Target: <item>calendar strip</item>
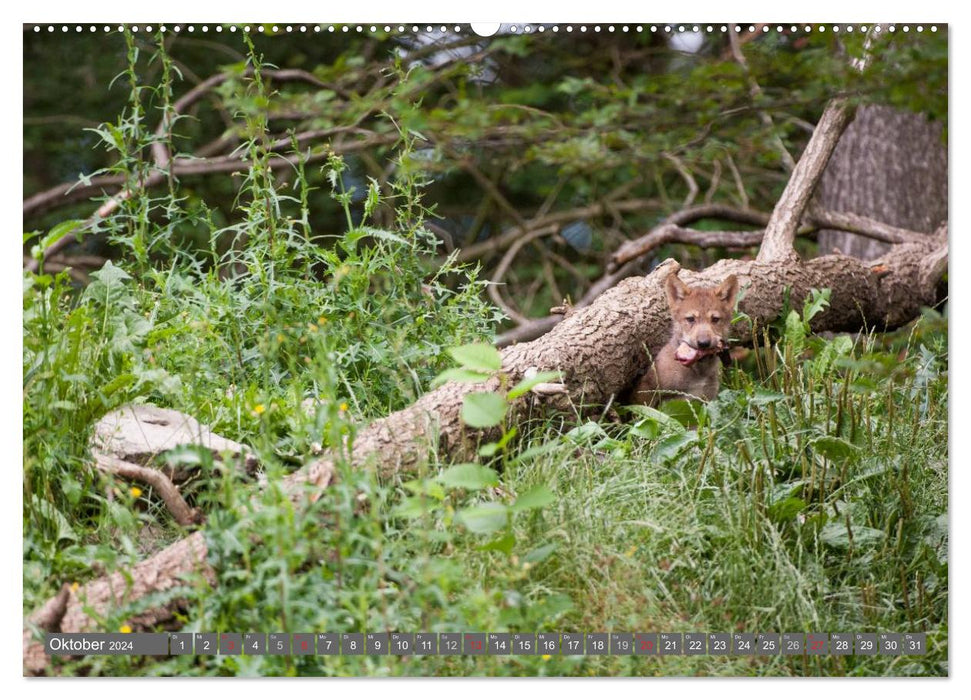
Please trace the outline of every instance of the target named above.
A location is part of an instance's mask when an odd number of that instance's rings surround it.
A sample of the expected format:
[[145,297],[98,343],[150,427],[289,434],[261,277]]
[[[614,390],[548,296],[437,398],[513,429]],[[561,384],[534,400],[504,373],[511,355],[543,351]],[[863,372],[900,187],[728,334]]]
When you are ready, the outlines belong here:
[[341,633],[211,633],[49,633],[45,640],[45,653],[56,656],[106,655],[179,655],[378,656],[532,656],[675,656],[688,655],[731,656],[815,656],[924,655],[927,651],[926,633],[713,633],[691,632],[631,633],[627,632],[559,633],[486,632],[404,633],[393,632]]

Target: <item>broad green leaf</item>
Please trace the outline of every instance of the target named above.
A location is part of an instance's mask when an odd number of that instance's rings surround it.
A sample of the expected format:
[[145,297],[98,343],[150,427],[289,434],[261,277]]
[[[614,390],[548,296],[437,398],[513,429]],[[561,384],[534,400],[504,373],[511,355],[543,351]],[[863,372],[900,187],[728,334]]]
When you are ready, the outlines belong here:
[[78,542],[78,537],[67,518],[49,501],[41,498],[36,495],[31,495],[31,501],[33,509],[54,526],[56,530],[56,541],[67,540],[67,541]]
[[759,405],[759,406],[786,400],[787,396],[783,393],[771,391],[760,387],[756,387],[754,393],[749,399],[750,404]]
[[84,224],[84,220],[72,219],[60,223],[53,227],[44,238],[40,241],[36,247],[41,252],[45,250],[76,230],[82,228]]
[[563,436],[574,442],[579,443],[583,443],[606,436],[604,429],[597,423],[593,421],[589,421],[570,430]]
[[445,370],[435,377],[431,384],[432,388],[439,386],[449,381],[462,382],[483,382],[489,379],[490,375],[460,367],[456,368],[450,368]]
[[486,488],[498,485],[499,479],[495,471],[487,467],[473,463],[466,463],[451,466],[436,478],[442,484],[451,488],[461,488],[469,490],[474,490]]
[[704,426],[707,422],[707,410],[701,402],[695,400],[675,399],[663,403],[660,408],[661,412],[673,418],[685,427],[699,427]]
[[403,518],[412,519],[420,517],[429,512],[435,503],[427,498],[419,496],[405,498],[392,510],[392,515]]
[[526,510],[542,508],[554,502],[555,496],[547,486],[540,484],[532,488],[523,494],[519,496],[511,507],[512,512],[521,512]]
[[487,428],[499,425],[505,417],[508,405],[501,395],[490,392],[479,392],[467,395],[464,399],[461,416],[465,424],[474,428]]
[[880,543],[885,538],[885,534],[882,530],[853,524],[848,531],[845,521],[836,521],[828,524],[821,529],[819,536],[821,541],[832,547],[845,549],[849,547],[852,539],[853,547],[869,547]]
[[538,563],[549,557],[556,549],[556,543],[552,543],[534,549],[528,553],[523,558],[525,562],[534,563]]
[[804,487],[807,482],[801,479],[779,483],[770,490],[766,496],[766,501],[771,505],[785,500],[791,497],[797,497],[801,495]]
[[783,522],[791,520],[797,516],[808,504],[800,498],[794,497],[790,497],[773,504],[768,509],[768,514],[770,519],[776,522]]
[[481,446],[478,451],[478,456],[488,458],[492,457],[499,452],[500,448],[497,442],[491,442]]
[[661,440],[658,444],[654,452],[654,456],[661,460],[665,460],[673,458],[677,456],[685,446],[692,445],[697,442],[697,434],[693,432],[685,432],[683,433],[669,436]]
[[470,507],[457,512],[456,518],[472,532],[479,534],[486,534],[501,529],[507,525],[509,513],[509,508],[503,504],[495,503],[487,503]]
[[859,455],[859,448],[843,439],[838,437],[830,436],[824,436],[813,441],[812,446],[816,452],[829,459],[839,461],[837,460],[854,459]]
[[625,408],[633,414],[642,418],[652,420],[656,422],[659,428],[663,428],[662,432],[684,433],[686,429],[678,420],[655,408],[639,405],[630,405]]
[[448,352],[454,360],[466,369],[488,373],[499,371],[501,367],[501,357],[499,353],[493,346],[482,343],[474,343],[448,349]]
[[434,480],[428,479],[423,479],[419,480],[413,480],[403,483],[402,486],[412,493],[431,497],[439,501],[444,500],[446,494],[440,483]]
[[516,542],[515,536],[511,533],[508,533],[478,548],[481,551],[499,551],[507,555],[511,554]]

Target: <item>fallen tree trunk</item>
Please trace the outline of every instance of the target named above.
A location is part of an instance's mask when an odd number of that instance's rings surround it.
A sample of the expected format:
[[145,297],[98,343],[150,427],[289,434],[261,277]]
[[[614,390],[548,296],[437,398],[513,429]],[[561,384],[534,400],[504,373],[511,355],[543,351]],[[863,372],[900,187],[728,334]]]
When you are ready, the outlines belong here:
[[[855,332],[865,328],[892,329],[918,317],[921,307],[934,305],[947,243],[943,232],[925,241],[899,245],[882,258],[870,264],[847,256],[831,255],[804,261],[761,263],[753,261],[723,260],[701,272],[682,272],[680,276],[688,284],[715,285],[731,274],[737,274],[744,296],[738,307],[759,326],[775,320],[782,308],[784,293],[788,288],[793,305],[797,305],[814,289],[831,288],[830,306],[811,321],[814,331]],[[654,354],[668,341],[670,321],[662,283],[672,267],[664,264],[646,277],[629,278],[603,294],[593,305],[576,311],[539,339],[502,350],[503,370],[515,383],[533,366],[540,371],[560,371],[573,406],[600,406],[627,388],[647,363],[647,350]],[[357,435],[353,447],[353,462],[361,466],[379,456],[376,467],[384,475],[413,468],[437,442],[438,452],[458,461],[473,457],[477,438],[494,439],[464,430],[460,417],[462,399],[470,392],[494,389],[496,382],[486,385],[449,383],[425,395],[410,407],[377,421]],[[751,325],[736,329],[735,337],[742,343],[751,339]],[[328,472],[326,460],[314,464],[322,479]]]
[[[723,260],[701,272],[683,272],[680,277],[689,284],[715,285],[731,274],[738,276],[742,291],[739,307],[752,321],[734,328],[738,341],[750,340],[753,328],[774,321],[782,309],[785,291],[796,306],[814,289],[831,289],[830,306],[811,320],[814,331],[852,331],[895,328],[917,317],[922,307],[937,303],[937,286],[947,262],[947,228],[943,226],[932,236],[903,235],[884,257],[869,263],[845,255],[830,255],[801,262],[793,251],[792,241],[829,154],[840,130],[832,125],[818,132],[820,143],[815,135],[796,169],[800,187],[789,189],[767,224],[760,256],[757,261]],[[599,296],[591,305],[574,311],[543,337],[502,350],[502,371],[514,383],[531,370],[560,371],[565,394],[549,398],[526,395],[512,407],[512,421],[536,410],[583,409],[602,406],[626,389],[668,339],[671,325],[662,281],[678,264],[671,260],[646,277],[627,278]],[[468,429],[460,420],[464,396],[472,392],[497,389],[499,378],[481,384],[448,383],[430,392],[409,407],[376,421],[358,433],[349,448],[351,466],[376,469],[383,477],[415,471],[427,459],[430,448],[446,459],[462,461],[472,458],[480,441],[496,439],[495,432]],[[96,620],[114,605],[132,603],[148,593],[168,590],[192,574],[202,573],[214,581],[202,533],[196,533],[133,567],[130,586],[116,573],[68,593],[65,599],[49,601],[31,620],[37,628],[70,632],[96,629]],[[285,480],[283,487],[298,500],[308,493],[312,499],[335,478],[335,458],[324,456]],[[37,643],[24,627],[24,664],[29,673],[43,669],[31,665],[37,658]],[[155,609],[146,620],[156,624],[166,612]],[[829,109],[839,112],[846,106],[836,101]]]

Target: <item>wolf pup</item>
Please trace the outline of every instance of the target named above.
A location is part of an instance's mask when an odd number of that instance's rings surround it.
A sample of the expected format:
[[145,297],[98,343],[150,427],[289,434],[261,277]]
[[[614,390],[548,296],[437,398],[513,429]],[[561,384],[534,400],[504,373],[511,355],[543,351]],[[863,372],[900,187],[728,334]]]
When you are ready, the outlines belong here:
[[734,310],[738,288],[737,276],[731,274],[719,286],[712,288],[690,287],[678,278],[676,271],[666,278],[665,287],[672,319],[672,335],[670,340],[657,354],[652,365],[635,386],[631,399],[632,403],[654,406],[666,399],[688,396],[711,400],[717,395],[719,384],[720,362],[718,354],[727,348],[726,340]]

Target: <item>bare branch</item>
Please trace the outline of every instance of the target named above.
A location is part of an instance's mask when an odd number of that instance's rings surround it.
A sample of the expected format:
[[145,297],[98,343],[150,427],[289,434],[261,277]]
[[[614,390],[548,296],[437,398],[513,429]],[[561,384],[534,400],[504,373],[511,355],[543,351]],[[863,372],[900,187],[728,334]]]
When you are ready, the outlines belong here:
[[[582,207],[560,211],[530,220],[526,223],[529,230],[555,224],[561,224],[602,216],[609,213],[612,209],[622,213],[627,213],[653,209],[661,206],[656,199],[633,199],[616,202],[602,202]],[[524,232],[518,227],[512,227],[499,234],[481,242],[468,245],[461,248],[457,257],[457,262],[465,262],[504,250],[514,243]]]
[[487,289],[489,296],[507,315],[518,323],[528,322],[528,318],[523,315],[513,308],[503,300],[499,292],[499,288],[505,275],[519,251],[524,245],[540,237],[556,233],[559,229],[558,224],[531,231],[514,242],[506,252],[493,274]]
[[608,266],[608,270],[613,270],[629,261],[642,256],[659,245],[668,242],[685,242],[677,239],[683,235],[677,228],[704,219],[718,219],[754,225],[766,226],[770,219],[770,214],[753,210],[741,209],[719,204],[710,204],[681,210],[672,214],[660,224],[642,237],[629,241],[620,247],[613,255]]
[[766,227],[766,234],[757,257],[758,262],[780,261],[797,258],[793,246],[794,238],[817,185],[842,133],[853,117],[855,109],[845,98],[834,98],[829,102],[814,131],[780,198]]
[[95,463],[98,470],[132,481],[136,481],[151,487],[160,495],[174,519],[182,526],[198,525],[203,519],[202,513],[197,509],[191,508],[182,497],[178,489],[166,475],[155,469],[134,464],[94,450]]
[[675,168],[686,184],[688,188],[688,192],[682,205],[683,209],[691,206],[699,193],[699,188],[696,181],[690,171],[679,158],[670,153],[663,153],[662,156],[673,164]]

